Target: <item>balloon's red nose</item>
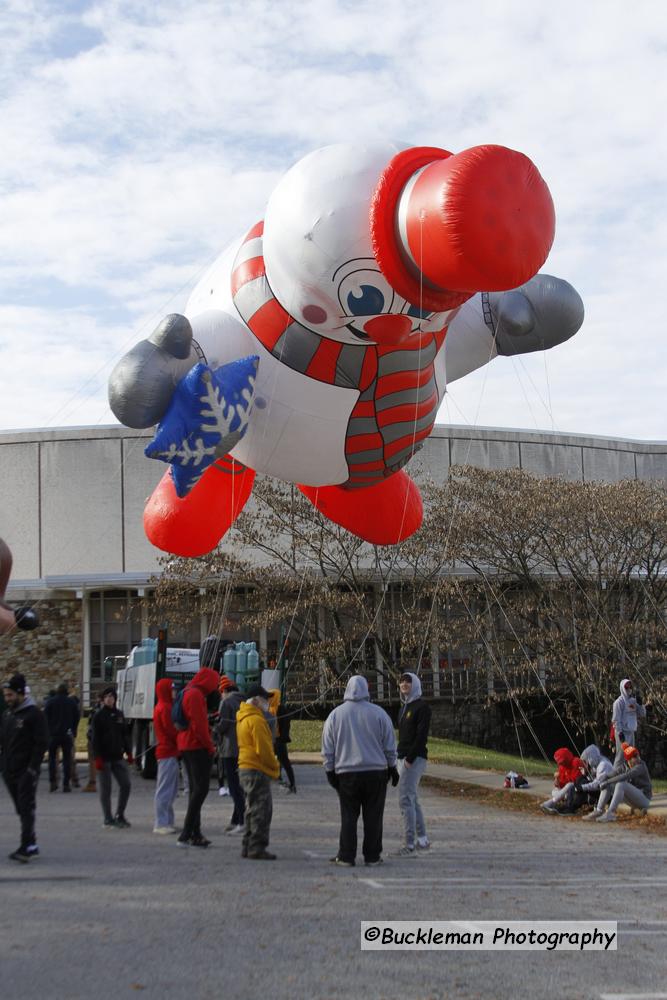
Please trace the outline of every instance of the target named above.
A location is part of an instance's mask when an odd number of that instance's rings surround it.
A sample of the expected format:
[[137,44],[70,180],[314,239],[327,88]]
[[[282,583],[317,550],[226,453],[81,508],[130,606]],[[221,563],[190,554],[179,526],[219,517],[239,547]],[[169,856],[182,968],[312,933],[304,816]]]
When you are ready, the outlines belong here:
[[412,320],[406,315],[381,315],[368,320],[363,324],[364,330],[373,340],[383,344],[396,344],[405,339],[410,333],[412,329]]

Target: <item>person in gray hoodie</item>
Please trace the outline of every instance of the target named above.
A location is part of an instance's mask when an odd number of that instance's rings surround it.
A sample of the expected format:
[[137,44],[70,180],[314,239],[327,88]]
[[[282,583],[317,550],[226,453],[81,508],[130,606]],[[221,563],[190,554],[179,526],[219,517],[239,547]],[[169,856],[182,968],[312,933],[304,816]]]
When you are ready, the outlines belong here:
[[238,759],[239,753],[236,728],[236,719],[239,707],[246,700],[235,684],[229,684],[223,691],[220,706],[218,733],[220,752],[226,779],[234,805],[232,817],[224,832],[231,835],[239,835],[243,833],[245,824],[245,798],[240,782],[238,770]]
[[585,821],[593,821],[603,814],[612,797],[612,791],[608,788],[601,788],[601,783],[612,774],[614,766],[610,760],[602,754],[597,745],[588,745],[581,754],[581,759],[585,764],[592,780],[583,784],[581,790],[589,793],[599,791],[599,796],[593,811],[582,817]]
[[620,682],[620,697],[615,700],[612,711],[612,722],[617,740],[635,746],[637,736],[638,720],[646,718],[646,709],[639,698],[635,695],[633,683],[628,677]]
[[322,737],[322,754],[327,780],[338,793],[341,813],[341,824],[338,854],[330,860],[339,865],[350,867],[355,865],[357,849],[357,827],[360,811],[362,815],[364,832],[362,851],[366,866],[381,864],[383,819],[387,783],[390,779],[395,787],[400,777],[396,768],[396,739],[390,718],[381,707],[370,703],[368,684],[364,677],[356,675],[350,678],[345,691],[343,703],[334,709],[325,722]]
[[638,750],[627,743],[623,743],[622,748],[624,759],[616,763],[611,774],[601,782],[600,788],[605,789],[612,788],[613,792],[608,811],[597,818],[597,822],[611,822],[617,820],[617,810],[619,805],[624,802],[632,808],[639,809],[644,815],[649,808],[652,795],[652,784],[646,763],[642,761]]

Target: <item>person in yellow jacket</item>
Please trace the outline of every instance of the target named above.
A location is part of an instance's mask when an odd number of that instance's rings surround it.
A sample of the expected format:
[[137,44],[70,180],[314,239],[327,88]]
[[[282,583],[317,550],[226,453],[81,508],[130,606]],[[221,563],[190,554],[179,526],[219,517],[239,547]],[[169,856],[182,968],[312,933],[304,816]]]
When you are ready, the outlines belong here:
[[238,709],[236,720],[237,737],[239,750],[238,765],[240,782],[246,797],[245,824],[242,846],[242,857],[258,860],[274,860],[276,855],[268,851],[269,835],[272,813],[271,779],[276,780],[280,773],[280,766],[273,749],[273,741],[265,715],[268,710],[269,694],[260,685],[252,685],[247,692],[248,698]]

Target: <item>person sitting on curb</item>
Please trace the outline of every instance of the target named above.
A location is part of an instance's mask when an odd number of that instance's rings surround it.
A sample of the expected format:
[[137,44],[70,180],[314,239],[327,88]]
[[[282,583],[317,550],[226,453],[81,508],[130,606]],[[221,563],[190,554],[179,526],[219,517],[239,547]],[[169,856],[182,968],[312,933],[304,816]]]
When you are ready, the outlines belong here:
[[554,774],[554,787],[551,797],[540,805],[543,812],[557,814],[562,810],[558,807],[562,802],[568,807],[576,784],[581,781],[585,768],[580,758],[574,756],[568,748],[560,748],[554,752],[554,760],[558,765],[558,769]]
[[611,799],[611,790],[600,788],[600,783],[613,772],[613,763],[602,753],[596,744],[587,746],[582,753],[581,758],[586,766],[590,780],[582,785],[582,791],[589,793],[599,792],[599,796],[594,807],[593,811],[582,817],[584,820],[591,821],[597,819],[604,811]]
[[587,777],[585,764],[580,757],[573,757],[570,769],[570,780],[561,788],[555,788],[550,799],[541,805],[542,810],[548,813],[562,815],[573,815],[584,805],[589,801],[588,794],[582,790]]
[[617,810],[620,804],[624,802],[634,809],[639,809],[642,815],[646,814],[652,798],[652,785],[649,772],[646,763],[642,761],[638,749],[624,742],[622,746],[624,761],[615,765],[611,774],[600,783],[600,789],[614,788],[608,811],[597,818],[596,822],[612,822],[617,820]]
[[271,781],[279,777],[280,765],[273,751],[273,741],[270,729],[265,717],[268,710],[269,693],[259,685],[252,685],[247,692],[248,698],[238,709],[237,718],[238,762],[240,782],[245,793],[245,824],[242,847],[242,857],[255,860],[276,860],[276,855],[268,851],[270,826],[272,817],[272,804]]

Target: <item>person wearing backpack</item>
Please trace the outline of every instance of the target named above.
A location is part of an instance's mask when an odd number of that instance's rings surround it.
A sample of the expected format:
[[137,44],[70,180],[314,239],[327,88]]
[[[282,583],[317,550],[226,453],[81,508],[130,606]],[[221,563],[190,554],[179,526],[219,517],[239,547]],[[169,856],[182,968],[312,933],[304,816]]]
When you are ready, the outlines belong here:
[[216,671],[207,667],[202,667],[175,701],[172,716],[177,732],[177,748],[182,755],[188,778],[189,793],[187,810],[182,831],[177,841],[179,847],[186,848],[191,846],[205,848],[211,843],[201,833],[201,809],[209,791],[211,762],[215,749],[208,724],[207,698],[218,689],[219,675]]
[[156,683],[157,702],[154,709],[153,722],[156,742],[157,778],[155,796],[155,824],[152,833],[163,835],[176,833],[174,811],[173,805],[178,792],[179,771],[178,766],[177,730],[172,719],[172,711],[175,689],[170,678],[163,678]]

